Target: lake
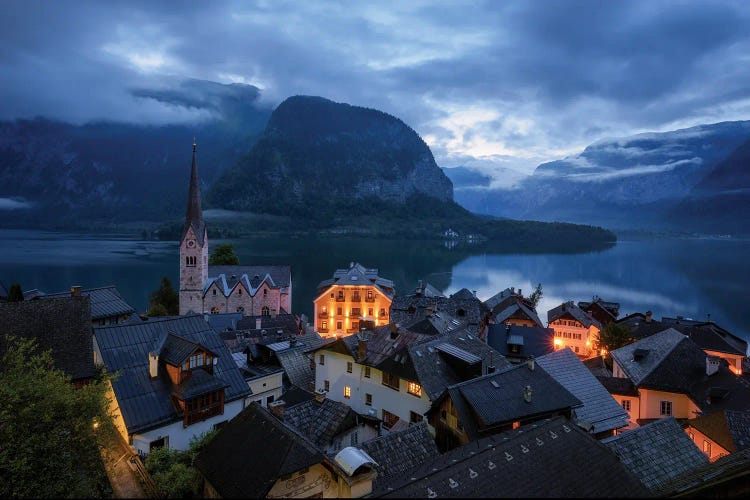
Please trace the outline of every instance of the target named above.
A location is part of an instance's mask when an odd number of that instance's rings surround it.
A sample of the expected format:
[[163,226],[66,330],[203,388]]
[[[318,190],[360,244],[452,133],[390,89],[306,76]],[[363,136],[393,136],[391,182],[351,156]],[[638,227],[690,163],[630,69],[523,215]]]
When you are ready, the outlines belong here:
[[[242,264],[290,264],[292,269],[294,312],[311,316],[317,283],[330,277],[335,269],[348,266],[351,261],[357,261],[368,267],[378,267],[380,275],[394,281],[397,293],[410,293],[421,278],[448,294],[465,287],[476,292],[482,300],[509,286],[520,288],[528,295],[539,282],[543,287],[544,295],[538,308],[542,320],[546,321],[546,311],[566,300],[589,300],[595,295],[621,304],[621,316],[638,311],[653,310],[655,317],[680,315],[702,320],[709,318],[743,338],[750,339],[750,240],[685,239],[623,240],[607,250],[583,253],[514,253],[511,245],[499,251],[489,251],[462,244],[449,249],[445,242],[430,241],[329,238],[310,239],[273,237],[210,241],[211,245],[228,242],[233,244]],[[6,286],[19,281],[24,289],[38,288],[46,292],[66,290],[72,285],[92,287],[114,284],[126,300],[140,311],[146,311],[149,293],[158,287],[161,277],[167,274],[175,285],[178,280],[178,242],[146,241],[127,237],[0,229],[0,279]]]

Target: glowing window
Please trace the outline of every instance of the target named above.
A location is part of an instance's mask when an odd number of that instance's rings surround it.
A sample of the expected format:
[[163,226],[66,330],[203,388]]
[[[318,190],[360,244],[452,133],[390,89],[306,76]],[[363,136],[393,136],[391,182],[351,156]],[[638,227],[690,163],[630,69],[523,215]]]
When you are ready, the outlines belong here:
[[408,382],[407,387],[407,391],[408,393],[418,397],[421,397],[422,393],[422,389],[420,385],[416,383],[412,382]]
[[351,387],[349,386],[345,386],[344,389],[344,397],[348,399],[349,398],[351,397]]

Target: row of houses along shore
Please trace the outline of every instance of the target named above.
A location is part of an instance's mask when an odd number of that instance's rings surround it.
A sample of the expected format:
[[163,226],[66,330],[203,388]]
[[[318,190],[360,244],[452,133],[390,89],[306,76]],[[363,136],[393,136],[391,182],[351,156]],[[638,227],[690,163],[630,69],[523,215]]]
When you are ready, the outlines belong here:
[[[119,434],[132,452],[145,457],[157,447],[185,450],[193,438],[219,430],[195,460],[205,497],[567,497],[738,496],[750,492],[750,385],[746,341],[713,322],[666,317],[657,320],[649,311],[620,317],[619,304],[601,299],[562,303],[540,318],[533,301],[511,286],[484,300],[465,288],[448,296],[424,281],[404,295],[374,269],[352,262],[319,284],[310,321],[292,311],[292,273],[289,266],[208,266],[208,236],[201,211],[195,146],[186,217],[180,247],[180,316],[140,317],[113,286],[86,289],[76,286],[63,293],[26,292],[24,302],[7,302],[7,292],[0,284],[0,322],[6,335],[36,338],[42,347],[51,349],[56,366],[81,385],[94,376],[98,365],[117,376],[111,382],[110,399]],[[624,345],[607,353],[599,339],[610,323],[626,329],[628,338]]]

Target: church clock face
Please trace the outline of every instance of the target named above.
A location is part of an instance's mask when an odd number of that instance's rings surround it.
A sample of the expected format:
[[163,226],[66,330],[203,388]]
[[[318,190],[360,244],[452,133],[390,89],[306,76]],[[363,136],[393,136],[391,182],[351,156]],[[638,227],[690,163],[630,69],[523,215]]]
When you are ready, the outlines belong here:
[[196,243],[195,240],[191,239],[190,238],[187,242],[187,247],[190,248],[194,248]]

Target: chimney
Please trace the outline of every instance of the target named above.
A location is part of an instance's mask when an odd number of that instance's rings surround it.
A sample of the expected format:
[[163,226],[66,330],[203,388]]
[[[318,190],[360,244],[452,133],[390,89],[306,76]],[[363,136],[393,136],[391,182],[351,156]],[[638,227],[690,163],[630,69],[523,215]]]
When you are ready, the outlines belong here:
[[419,279],[418,284],[416,291],[417,294],[422,294],[424,291],[424,286],[422,280],[420,280]]
[[515,289],[514,287],[510,287],[511,294],[515,294]]
[[358,361],[364,360],[367,356],[367,340],[365,336],[365,332],[362,331],[358,340],[357,349],[357,357]]
[[489,374],[494,373],[496,368],[495,369],[493,357],[493,353],[494,352],[490,351],[490,357],[489,364],[487,368],[487,374]]
[[81,286],[71,286],[71,290],[70,288],[71,293],[71,297],[80,297],[81,295]]
[[390,338],[395,340],[398,336],[398,327],[396,323],[391,323],[390,326]]
[[646,311],[645,316],[645,321],[646,323],[650,323],[652,320],[652,311],[648,310],[650,311]]
[[472,290],[474,297],[477,297],[477,290]]
[[289,344],[290,348],[295,346],[297,341],[294,337],[290,336],[289,340]]
[[535,367],[535,360],[533,355],[532,355],[528,358],[527,362],[528,368],[532,371],[534,371]]
[[706,376],[710,376],[716,373],[719,369],[720,364],[719,363],[719,359],[713,356],[706,356]]
[[522,296],[522,290],[520,287],[518,290],[518,295],[521,296]]
[[322,389],[320,389],[315,392],[315,398],[317,402],[321,403],[325,400],[326,396],[326,391]]
[[149,375],[152,380],[158,377],[158,365],[159,357],[158,353],[153,352],[149,352],[148,356],[149,358]]
[[351,268],[353,268],[355,263],[352,261],[349,266]]
[[506,330],[506,336],[507,338],[510,334],[511,330],[511,326],[512,325],[508,324],[506,326],[505,332]]
[[261,317],[258,317],[256,318],[255,329],[261,329],[262,320]]
[[532,401],[532,389],[530,385],[526,385],[524,389],[523,394],[524,399],[527,403],[531,403]]
[[710,320],[711,314],[709,313],[707,313],[707,322],[708,322],[712,321]]
[[280,420],[284,421],[284,416],[285,402],[282,400],[272,401],[268,406],[270,412]]

